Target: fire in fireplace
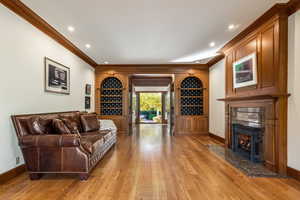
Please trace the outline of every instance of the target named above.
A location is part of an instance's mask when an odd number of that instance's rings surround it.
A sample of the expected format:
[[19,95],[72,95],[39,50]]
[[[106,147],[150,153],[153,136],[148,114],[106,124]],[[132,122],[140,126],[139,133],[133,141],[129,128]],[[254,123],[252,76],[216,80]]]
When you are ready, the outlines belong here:
[[253,162],[263,162],[263,145],[264,123],[264,108],[232,108],[231,114],[232,124],[232,150],[242,156],[245,157]]

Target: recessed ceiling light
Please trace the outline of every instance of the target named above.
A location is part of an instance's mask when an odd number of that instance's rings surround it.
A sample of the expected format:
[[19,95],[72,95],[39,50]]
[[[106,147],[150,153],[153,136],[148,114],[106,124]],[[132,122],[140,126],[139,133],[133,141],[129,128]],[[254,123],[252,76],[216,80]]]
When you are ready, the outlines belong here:
[[228,30],[231,30],[235,29],[236,26],[234,24],[230,24],[228,27]]
[[68,30],[71,32],[74,32],[75,30],[76,29],[72,26],[68,26]]
[[214,47],[215,46],[215,42],[211,42],[209,45],[210,47]]
[[105,61],[104,64],[109,64],[109,62],[107,61]]
[[90,44],[86,44],[85,47],[89,49],[91,46]]

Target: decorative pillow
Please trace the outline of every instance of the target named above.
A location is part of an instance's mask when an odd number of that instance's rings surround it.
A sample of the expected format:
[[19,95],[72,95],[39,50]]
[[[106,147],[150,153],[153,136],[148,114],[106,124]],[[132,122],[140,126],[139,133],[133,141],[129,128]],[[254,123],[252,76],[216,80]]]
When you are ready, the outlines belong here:
[[72,134],[72,133],[62,120],[58,119],[53,119],[53,122],[52,120],[53,127],[57,134]]
[[38,135],[47,134],[47,132],[44,126],[42,125],[40,121],[41,121],[40,117],[34,116],[32,117],[30,117],[27,121],[27,126],[30,133],[30,134],[34,135]]
[[78,112],[74,112],[76,113],[68,113],[59,115],[59,118],[62,119],[67,119],[71,121],[76,123],[77,128],[80,133],[82,130],[81,122],[80,117],[80,113]]
[[97,116],[96,114],[85,114],[80,116],[81,122],[83,129],[84,132],[96,131],[100,129],[100,125],[98,121]]
[[61,119],[70,131],[72,134],[76,134],[80,136],[80,131],[79,133],[78,127],[76,122],[68,119],[66,118],[61,118]]
[[52,124],[53,118],[41,117],[39,117],[39,122],[41,127],[42,126],[45,130],[46,134],[53,134],[55,133],[55,129],[54,131]]

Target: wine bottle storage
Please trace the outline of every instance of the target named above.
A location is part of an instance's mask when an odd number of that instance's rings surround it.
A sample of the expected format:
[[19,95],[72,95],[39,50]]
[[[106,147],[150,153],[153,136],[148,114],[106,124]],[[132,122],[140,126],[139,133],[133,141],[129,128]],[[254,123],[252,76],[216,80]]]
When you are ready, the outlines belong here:
[[100,95],[101,93],[100,105],[101,111],[101,115],[122,115],[122,109],[123,105],[122,102],[123,88],[122,84],[120,80],[114,77],[110,77],[103,80],[103,81],[101,85],[101,90]]
[[180,95],[181,111],[181,115],[203,115],[203,88],[202,81],[196,77],[189,77],[185,79],[181,82],[180,88]]

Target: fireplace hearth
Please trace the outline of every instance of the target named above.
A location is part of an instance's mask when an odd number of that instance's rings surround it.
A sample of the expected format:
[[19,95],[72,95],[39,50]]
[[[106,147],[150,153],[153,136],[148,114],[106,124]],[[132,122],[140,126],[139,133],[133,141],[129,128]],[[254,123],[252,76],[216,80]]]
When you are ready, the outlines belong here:
[[264,118],[264,108],[233,108],[232,111],[232,151],[244,157],[253,162],[264,162],[263,154]]

